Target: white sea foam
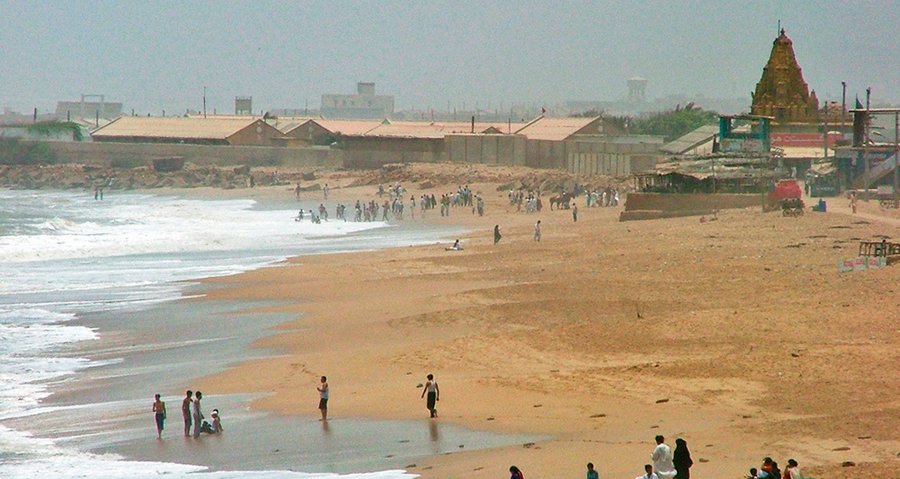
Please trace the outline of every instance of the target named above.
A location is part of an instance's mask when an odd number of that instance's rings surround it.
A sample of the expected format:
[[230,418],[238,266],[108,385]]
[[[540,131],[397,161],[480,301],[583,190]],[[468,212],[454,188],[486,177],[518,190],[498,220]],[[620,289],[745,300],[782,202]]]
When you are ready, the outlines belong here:
[[[294,222],[295,211],[265,211],[253,209],[254,203],[248,200],[205,201],[143,195],[112,195],[98,203],[88,195],[57,192],[0,191],[0,421],[42,414],[54,409],[40,404],[49,393],[48,386],[80,371],[103,363],[58,352],[74,342],[96,339],[97,333],[91,328],[71,323],[78,313],[140,307],[181,297],[181,288],[173,282],[236,273],[268,265],[297,253],[354,246],[341,238],[352,233],[384,227],[385,223]],[[0,424],[0,477],[95,478],[147,477],[224,478],[325,478],[408,479],[416,476],[398,470],[350,475],[316,474],[282,471],[210,471],[203,467],[165,463],[127,461],[118,456],[91,454]]]

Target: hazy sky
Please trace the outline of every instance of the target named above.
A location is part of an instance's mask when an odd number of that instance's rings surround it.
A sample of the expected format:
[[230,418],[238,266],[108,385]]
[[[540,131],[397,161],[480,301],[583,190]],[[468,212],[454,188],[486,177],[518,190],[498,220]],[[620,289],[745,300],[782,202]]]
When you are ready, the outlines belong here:
[[555,103],[570,100],[616,100],[626,95],[625,79],[636,74],[648,79],[649,97],[680,94],[722,97],[749,96],[768,57],[779,19],[792,40],[807,83],[823,98],[840,99],[842,79],[849,83],[850,99],[870,84],[876,101],[900,102],[900,9],[896,2],[662,1],[585,2],[579,1],[246,1],[36,1],[0,0],[0,105],[22,111],[54,109],[56,100],[76,100],[81,93],[101,93],[140,112],[177,112],[201,107],[203,86],[208,86],[209,110],[232,111],[234,95],[253,95],[255,109],[319,107],[322,93],[354,93],[357,81],[375,81],[378,93],[395,94],[397,109],[445,109],[448,104],[497,108],[515,102]]

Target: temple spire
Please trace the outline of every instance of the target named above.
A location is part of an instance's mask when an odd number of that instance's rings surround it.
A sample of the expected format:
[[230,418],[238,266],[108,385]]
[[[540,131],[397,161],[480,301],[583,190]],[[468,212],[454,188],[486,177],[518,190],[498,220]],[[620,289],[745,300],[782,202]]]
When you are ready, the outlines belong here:
[[815,95],[810,93],[807,83],[803,80],[802,71],[796,59],[791,40],[787,36],[782,27],[778,37],[774,40],[771,53],[760,80],[757,84],[753,97],[751,113],[757,115],[774,116],[777,123],[816,122],[818,117],[818,100]]

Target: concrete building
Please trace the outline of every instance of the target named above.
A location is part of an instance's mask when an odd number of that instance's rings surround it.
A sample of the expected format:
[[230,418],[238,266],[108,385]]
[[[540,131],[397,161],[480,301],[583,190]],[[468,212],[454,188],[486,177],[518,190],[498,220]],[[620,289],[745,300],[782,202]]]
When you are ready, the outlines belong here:
[[281,132],[260,118],[227,118],[223,117],[207,118],[163,117],[138,117],[122,116],[106,125],[95,130],[90,134],[94,142],[165,143],[195,144],[204,145],[228,145],[269,146],[274,144],[274,140],[282,136]]
[[[123,106],[122,102],[105,102],[105,95],[81,95],[81,101],[61,101],[57,102],[55,114],[59,119],[76,118],[87,118],[92,119],[98,117],[102,119],[108,119],[115,118],[121,115]],[[95,99],[98,101],[88,101],[88,99]]]
[[394,110],[394,97],[387,95],[375,95],[375,84],[370,82],[358,82],[356,94],[323,94],[321,101],[321,116],[328,118],[361,119],[381,119],[390,118]]

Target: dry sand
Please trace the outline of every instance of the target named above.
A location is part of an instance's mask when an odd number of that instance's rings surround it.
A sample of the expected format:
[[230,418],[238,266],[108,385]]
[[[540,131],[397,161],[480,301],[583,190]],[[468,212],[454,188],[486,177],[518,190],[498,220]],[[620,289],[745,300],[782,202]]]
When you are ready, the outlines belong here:
[[[228,286],[208,293],[209,299],[276,300],[288,302],[272,310],[294,312],[298,318],[258,345],[284,349],[284,356],[249,362],[202,381],[204,392],[272,392],[254,406],[284,413],[315,416],[317,376],[327,374],[332,388],[331,415],[429,419],[418,389],[428,371],[434,373],[441,387],[440,419],[482,430],[536,434],[548,438],[533,444],[431,457],[409,470],[425,477],[502,478],[510,464],[517,464],[528,477],[579,477],[590,460],[605,478],[639,476],[653,446],[653,436],[685,437],[692,450],[695,477],[737,478],[768,454],[784,466],[789,456],[798,459],[805,473],[819,477],[900,477],[900,266],[839,275],[837,259],[855,256],[859,239],[900,238],[897,222],[878,222],[878,211],[866,211],[865,220],[840,213],[809,214],[797,219],[751,209],[723,211],[715,221],[702,222],[697,217],[618,223],[619,208],[585,208],[579,198],[579,220],[574,224],[570,212],[516,213],[493,183],[474,185],[487,199],[487,215],[481,219],[458,207],[447,220],[430,211],[428,221],[462,224],[474,229],[459,253],[434,246],[297,258],[288,265],[210,281]],[[372,186],[343,189],[336,176],[332,194],[350,200],[374,193]],[[543,220],[543,242],[531,241],[533,221]],[[499,223],[505,238],[493,246],[491,228]],[[287,195],[285,187],[255,194]],[[437,196],[451,186],[433,189]]]

